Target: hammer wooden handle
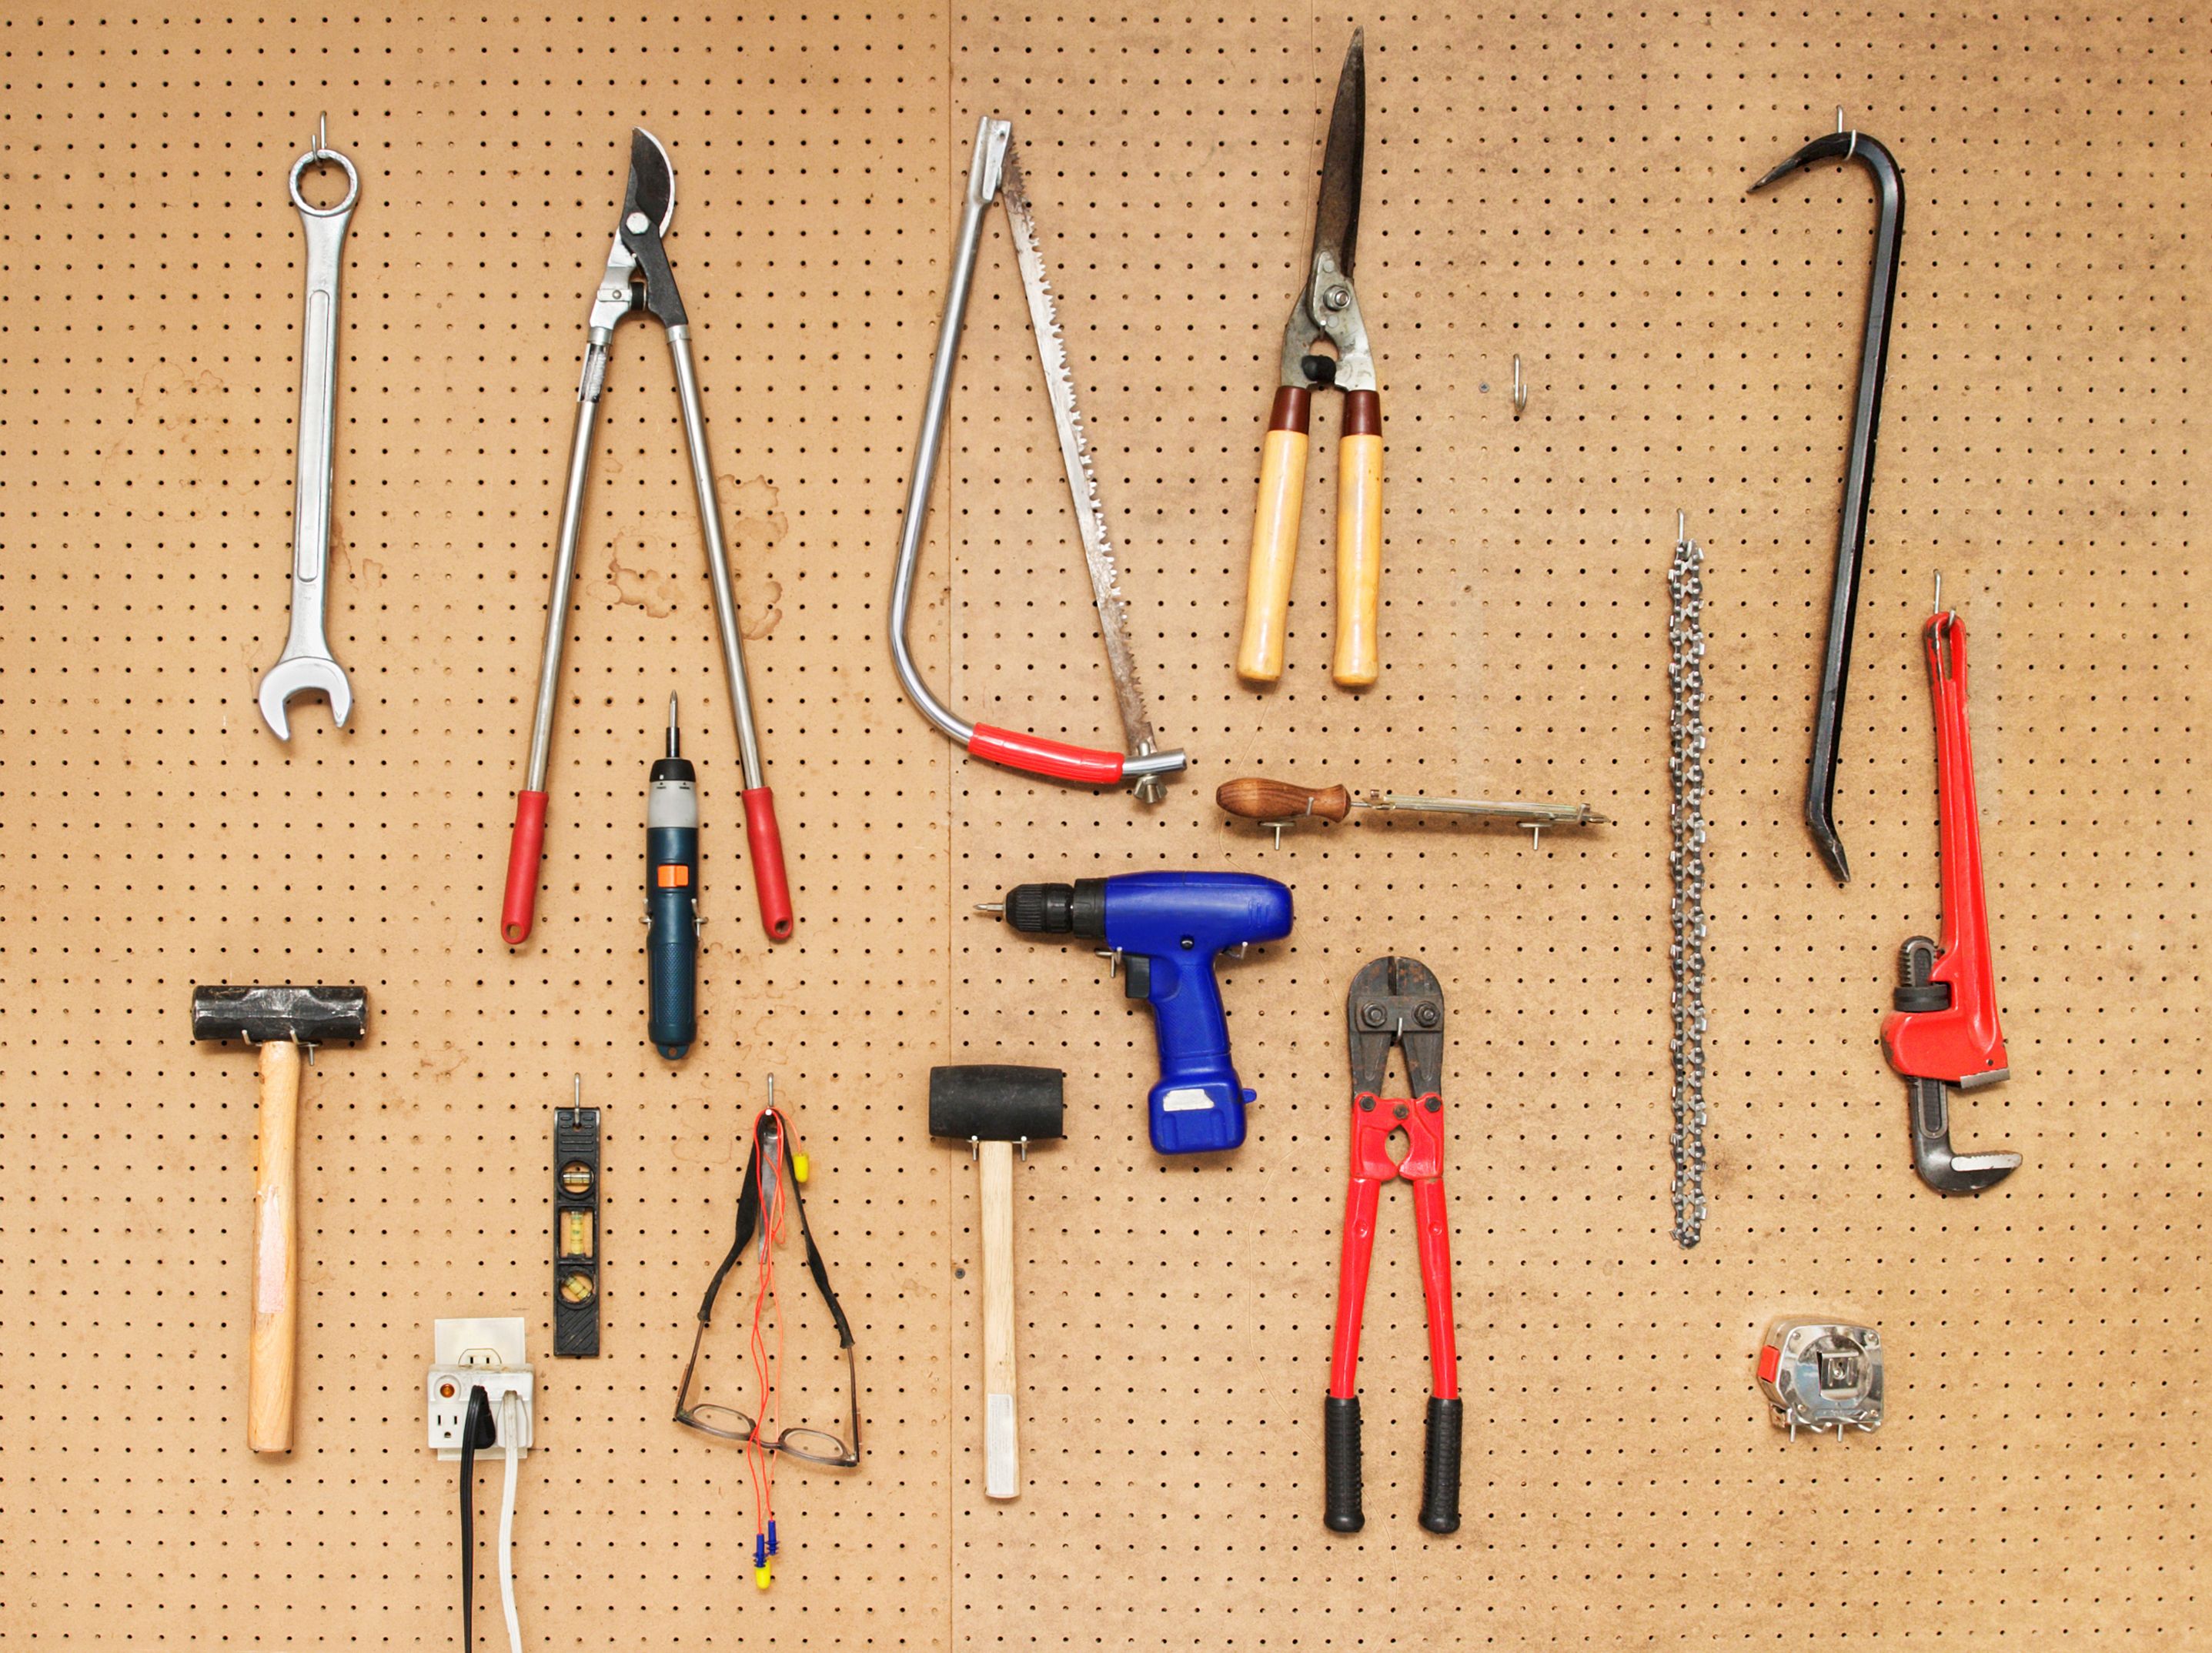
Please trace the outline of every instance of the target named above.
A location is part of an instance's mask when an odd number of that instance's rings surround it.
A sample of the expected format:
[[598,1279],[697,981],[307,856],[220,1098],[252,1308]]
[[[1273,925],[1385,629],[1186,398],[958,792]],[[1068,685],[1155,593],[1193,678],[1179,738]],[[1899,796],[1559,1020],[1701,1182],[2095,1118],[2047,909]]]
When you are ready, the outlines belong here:
[[1329,822],[1342,822],[1349,812],[1352,803],[1346,788],[1340,785],[1317,791],[1263,778],[1243,778],[1225,782],[1217,789],[1217,804],[1224,812],[1247,819],[1273,821],[1310,816]]
[[1284,669],[1289,599],[1296,560],[1310,441],[1311,392],[1285,386],[1275,396],[1263,445],[1261,471],[1250,548],[1244,625],[1237,664],[1237,673],[1249,682],[1270,683],[1279,680]]
[[1013,1145],[1009,1141],[983,1139],[976,1145],[979,1164],[984,1340],[986,1492],[993,1499],[1012,1499],[1020,1492],[1015,1348],[1012,1225]]
[[1382,546],[1382,446],[1378,393],[1371,391],[1346,392],[1340,444],[1336,533],[1336,626],[1332,677],[1339,687],[1370,687],[1378,678],[1379,590]]
[[248,1446],[258,1453],[288,1453],[293,1444],[293,1407],[297,1318],[297,1127],[301,1060],[301,1046],[289,1041],[270,1040],[259,1045],[259,1104],[254,1214],[248,1422]]

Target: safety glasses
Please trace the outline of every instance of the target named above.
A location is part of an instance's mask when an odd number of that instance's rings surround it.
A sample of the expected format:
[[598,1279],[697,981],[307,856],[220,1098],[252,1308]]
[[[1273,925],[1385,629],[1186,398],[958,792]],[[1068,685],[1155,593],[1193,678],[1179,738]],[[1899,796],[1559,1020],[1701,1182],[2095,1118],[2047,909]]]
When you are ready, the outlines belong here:
[[848,1365],[850,1443],[824,1431],[800,1427],[786,1429],[772,1439],[760,1435],[757,1421],[739,1409],[711,1403],[691,1405],[691,1393],[697,1360],[708,1322],[702,1316],[687,1364],[674,1416],[677,1422],[702,1433],[829,1467],[853,1468],[860,1462],[860,1431],[857,1407],[857,1383],[853,1345],[847,1341],[843,1349]]

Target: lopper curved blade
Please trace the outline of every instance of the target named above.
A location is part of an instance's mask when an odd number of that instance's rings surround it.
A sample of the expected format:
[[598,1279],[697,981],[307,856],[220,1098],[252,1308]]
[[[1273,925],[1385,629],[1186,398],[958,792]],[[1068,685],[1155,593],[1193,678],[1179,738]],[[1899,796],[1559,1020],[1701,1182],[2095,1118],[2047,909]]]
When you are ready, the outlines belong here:
[[672,164],[659,141],[643,128],[633,128],[631,163],[623,211],[625,220],[634,212],[642,212],[653,222],[655,234],[665,234],[672,218],[674,186]]

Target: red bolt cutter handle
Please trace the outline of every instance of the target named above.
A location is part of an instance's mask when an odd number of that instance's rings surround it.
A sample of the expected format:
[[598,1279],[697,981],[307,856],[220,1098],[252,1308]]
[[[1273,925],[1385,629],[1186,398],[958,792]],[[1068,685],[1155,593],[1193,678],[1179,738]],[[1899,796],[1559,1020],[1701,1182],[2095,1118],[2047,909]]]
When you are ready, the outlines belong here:
[[[1364,1092],[1353,1097],[1353,1142],[1326,1423],[1327,1524],[1334,1530],[1353,1533],[1364,1526],[1360,1479],[1360,1421],[1357,1388],[1358,1349],[1382,1186],[1401,1176],[1412,1185],[1418,1252],[1427,1316],[1431,1373],[1421,1525],[1431,1533],[1457,1530],[1462,1427],[1449,1251],[1449,1230],[1441,1174],[1443,1133],[1440,1096],[1390,1101]],[[1403,1128],[1410,1144],[1402,1161],[1390,1158],[1389,1138]]]
[[1966,629],[1955,612],[1945,611],[1930,617],[1923,633],[1936,710],[1939,798],[1942,921],[1940,953],[1929,973],[1929,983],[1948,987],[1948,1008],[1895,1012],[1886,1019],[1881,1035],[1888,1060],[1899,1074],[1973,1087],[2003,1079],[2008,1066],[1996,1003],[1967,708],[1967,653]]

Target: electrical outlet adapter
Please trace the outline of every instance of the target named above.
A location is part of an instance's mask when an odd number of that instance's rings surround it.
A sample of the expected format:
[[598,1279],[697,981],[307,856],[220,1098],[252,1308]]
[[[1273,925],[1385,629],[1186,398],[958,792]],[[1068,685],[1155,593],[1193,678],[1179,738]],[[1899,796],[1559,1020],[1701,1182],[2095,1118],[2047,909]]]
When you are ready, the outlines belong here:
[[[471,1389],[484,1389],[498,1435],[494,1447],[480,1449],[487,1455],[507,1448],[512,1413],[519,1452],[526,1453],[532,1443],[533,1373],[526,1358],[526,1322],[520,1317],[440,1319],[434,1325],[434,1362],[427,1373],[428,1445],[445,1461],[459,1460]],[[502,1397],[511,1393],[519,1398],[515,1408],[502,1406]]]

